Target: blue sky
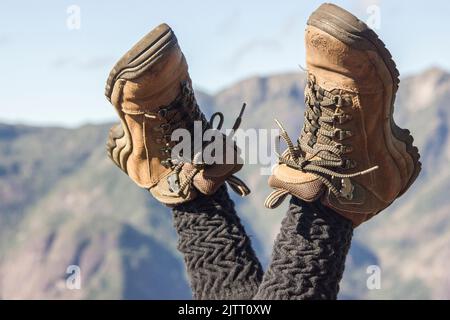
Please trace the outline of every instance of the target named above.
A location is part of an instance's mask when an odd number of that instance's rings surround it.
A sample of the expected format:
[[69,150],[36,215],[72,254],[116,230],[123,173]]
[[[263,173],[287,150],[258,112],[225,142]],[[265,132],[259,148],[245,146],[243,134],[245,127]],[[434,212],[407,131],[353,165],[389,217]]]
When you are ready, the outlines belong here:
[[[2,99],[0,106],[0,121],[11,123],[76,126],[85,123],[96,123],[115,120],[115,113],[103,95],[104,84],[110,69],[118,58],[133,44],[155,26],[162,22],[168,23],[175,31],[189,64],[191,76],[196,87],[211,94],[249,76],[270,74],[298,70],[298,65],[304,65],[303,31],[308,16],[322,1],[255,1],[243,1],[169,0],[161,1],[145,0],[112,1],[66,0],[42,1],[1,0],[0,5],[0,56]],[[444,1],[369,0],[359,1],[333,1],[352,12],[365,21],[371,17],[367,10],[373,5],[378,5],[380,17],[378,33],[393,54],[402,75],[419,72],[431,66],[440,66],[450,71],[450,17],[450,2]],[[73,4],[80,8],[80,30],[70,30],[67,26],[67,8]]]

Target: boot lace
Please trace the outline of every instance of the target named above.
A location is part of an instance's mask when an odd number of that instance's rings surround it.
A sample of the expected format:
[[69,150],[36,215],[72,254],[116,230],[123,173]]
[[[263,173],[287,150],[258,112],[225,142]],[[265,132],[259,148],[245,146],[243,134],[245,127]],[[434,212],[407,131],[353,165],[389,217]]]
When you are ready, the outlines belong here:
[[[180,195],[187,187],[191,185],[195,176],[203,169],[207,168],[211,164],[206,164],[200,161],[202,157],[202,151],[206,145],[203,145],[200,150],[191,149],[193,156],[191,162],[182,157],[172,158],[171,153],[173,145],[173,141],[171,141],[171,134],[175,129],[183,127],[189,131],[193,139],[194,135],[194,121],[201,121],[202,127],[202,134],[209,129],[213,129],[212,126],[216,118],[220,118],[215,130],[221,130],[225,118],[221,112],[214,113],[208,121],[200,109],[196,101],[193,89],[189,82],[183,82],[181,93],[171,104],[160,108],[157,113],[145,113],[144,116],[150,118],[164,120],[160,126],[153,128],[156,133],[154,139],[157,144],[164,144],[160,149],[162,158],[161,164],[167,168],[171,168],[172,172],[167,178],[170,191]],[[233,175],[226,180],[234,191],[243,196],[251,192],[242,180]],[[181,184],[180,182],[180,174],[184,164],[190,162],[194,167]],[[235,131],[239,128],[246,104],[244,103],[239,114],[232,128],[230,138],[233,136]],[[194,143],[190,144],[194,149]]]
[[[353,135],[352,131],[340,129],[336,126],[351,120],[351,115],[344,112],[344,105],[351,104],[351,99],[347,99],[341,94],[334,94],[325,90],[316,84],[314,78],[310,77],[305,88],[305,103],[306,107],[304,125],[300,137],[295,146],[281,123],[275,119],[276,123],[280,128],[280,137],[287,143],[287,150],[279,156],[279,163],[285,164],[290,167],[305,172],[315,174],[336,197],[343,197],[349,200],[353,199],[353,186],[349,178],[364,175],[378,169],[378,165],[365,170],[347,174],[340,172],[355,168],[356,162],[351,159],[345,159],[345,155],[352,151],[351,145],[345,145],[342,141]],[[340,186],[336,186],[332,181],[336,178],[340,178]]]

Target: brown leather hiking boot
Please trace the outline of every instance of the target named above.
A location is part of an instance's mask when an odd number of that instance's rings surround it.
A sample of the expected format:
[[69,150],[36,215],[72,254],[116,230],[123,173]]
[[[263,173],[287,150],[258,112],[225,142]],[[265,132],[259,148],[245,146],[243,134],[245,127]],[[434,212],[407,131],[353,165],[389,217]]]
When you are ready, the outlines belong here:
[[308,78],[305,94],[306,109],[303,128],[297,145],[292,144],[283,128],[281,135],[287,142],[288,148],[280,157],[280,162],[269,179],[269,185],[276,190],[267,198],[265,205],[270,208],[278,206],[289,193],[308,202],[321,198],[320,202],[353,221],[354,227],[369,219],[388,206],[408,189],[417,177],[421,167],[418,150],[412,145],[413,139],[408,130],[400,129],[393,120],[393,107],[399,80],[399,74],[389,52],[374,32],[365,24],[348,12],[332,4],[323,4],[309,18],[305,34],[306,57]]
[[[197,159],[204,145],[196,149],[192,148],[193,154],[186,159],[187,155],[172,154],[172,150],[176,143],[170,138],[174,129],[186,129],[191,135],[190,139],[195,140],[194,133],[202,135],[212,125],[207,120],[197,105],[188,72],[188,67],[174,34],[168,25],[162,24],[150,32],[119,60],[110,73],[106,86],[105,95],[114,106],[121,120],[121,124],[112,128],[107,146],[108,153],[112,160],[139,186],[148,189],[157,200],[168,205],[175,205],[195,198],[199,192],[205,194],[213,194],[225,181],[242,196],[250,192],[243,182],[232,175],[243,167],[237,159],[238,150],[234,143],[226,145],[225,149],[234,154],[232,163],[205,163]],[[200,125],[200,132],[195,133],[195,121]],[[215,113],[221,118],[220,127],[223,119],[222,113]],[[197,160],[193,161],[194,155]]]

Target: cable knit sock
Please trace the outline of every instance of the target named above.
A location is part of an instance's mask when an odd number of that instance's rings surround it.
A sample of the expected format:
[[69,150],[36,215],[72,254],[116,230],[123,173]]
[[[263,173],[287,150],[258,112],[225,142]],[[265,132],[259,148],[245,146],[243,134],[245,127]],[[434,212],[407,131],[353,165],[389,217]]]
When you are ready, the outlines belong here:
[[175,227],[179,237],[178,248],[183,255],[193,294],[194,299],[251,299],[255,295],[262,278],[262,268],[251,246],[251,242],[244,229],[235,211],[233,202],[229,197],[226,187],[222,186],[213,196],[202,196],[192,201],[178,206],[173,209]]
[[343,274],[346,256],[350,247],[353,230],[351,222],[333,211],[323,206],[317,201],[313,203],[306,203],[292,196],[287,216],[283,220],[281,230],[275,241],[271,263],[264,276],[255,299],[336,299],[339,289],[339,283]]

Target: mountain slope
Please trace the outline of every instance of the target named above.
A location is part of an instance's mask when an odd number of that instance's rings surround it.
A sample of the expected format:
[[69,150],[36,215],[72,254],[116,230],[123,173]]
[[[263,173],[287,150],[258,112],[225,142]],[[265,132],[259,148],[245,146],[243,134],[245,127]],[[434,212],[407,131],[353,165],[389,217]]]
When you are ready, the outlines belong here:
[[[9,136],[8,141],[1,139],[0,150],[10,150],[2,155],[1,166],[5,172],[11,172],[0,177],[0,184],[3,190],[1,205],[1,227],[2,241],[0,267],[0,297],[8,298],[190,298],[190,290],[185,280],[184,267],[175,248],[175,236],[171,226],[170,213],[166,212],[142,190],[134,187],[127,177],[111,165],[104,152],[104,140],[109,126],[87,126],[74,130],[61,129],[21,128],[2,126],[3,137]],[[79,265],[81,269],[82,290],[68,290],[65,285],[66,269],[69,265]],[[17,165],[23,170],[11,170]]]

